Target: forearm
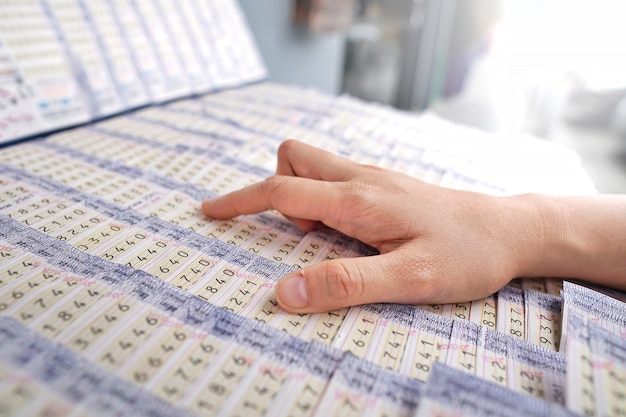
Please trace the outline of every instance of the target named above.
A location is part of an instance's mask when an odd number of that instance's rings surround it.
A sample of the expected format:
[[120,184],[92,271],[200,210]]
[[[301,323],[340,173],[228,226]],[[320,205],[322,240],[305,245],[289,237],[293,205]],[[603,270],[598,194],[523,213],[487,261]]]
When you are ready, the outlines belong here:
[[[626,196],[605,195],[572,197],[563,197],[536,195],[511,197],[517,208],[511,211],[511,221],[516,224],[522,238],[517,242],[520,246],[533,245],[529,247],[518,248],[524,258],[520,262],[520,276],[549,276],[567,278],[577,278],[623,290],[626,289]],[[522,225],[523,219],[529,219],[529,225]],[[536,241],[532,242],[532,236],[536,236]]]

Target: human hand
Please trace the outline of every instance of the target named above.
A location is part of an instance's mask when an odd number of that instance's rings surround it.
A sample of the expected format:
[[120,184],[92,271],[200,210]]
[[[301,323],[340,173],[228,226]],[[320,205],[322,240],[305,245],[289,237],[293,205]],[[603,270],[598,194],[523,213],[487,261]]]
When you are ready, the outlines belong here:
[[511,279],[528,272],[529,260],[533,258],[535,234],[542,224],[533,225],[532,219],[541,220],[518,198],[493,196],[438,187],[399,173],[371,166],[361,165],[291,139],[279,147],[277,174],[263,181],[202,204],[203,213],[211,218],[222,219],[274,209],[284,214],[305,232],[313,230],[321,223],[377,248],[380,255],[360,258],[343,258],[312,265],[285,276],[276,286],[276,298],[281,307],[289,312],[304,313],[322,312],[365,303],[384,302],[416,304],[458,302],[481,298],[494,293]]

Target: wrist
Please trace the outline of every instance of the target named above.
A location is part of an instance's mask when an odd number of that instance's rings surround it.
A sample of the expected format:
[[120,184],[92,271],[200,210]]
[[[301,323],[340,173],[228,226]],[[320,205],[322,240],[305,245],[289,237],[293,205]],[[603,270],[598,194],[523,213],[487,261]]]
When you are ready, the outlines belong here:
[[626,197],[619,195],[571,196],[551,196],[536,194],[526,194],[506,197],[491,197],[493,211],[486,211],[483,215],[493,223],[492,231],[503,266],[503,280],[518,277],[551,277],[579,279],[626,290],[626,259],[624,255],[626,251]]
[[519,249],[521,256],[518,273],[520,277],[547,277],[576,278],[601,282],[612,279],[619,271],[625,247],[623,236],[618,223],[606,219],[615,219],[621,217],[623,212],[615,209],[615,205],[610,203],[611,197],[601,196],[568,197],[528,194],[513,197],[518,213],[518,223],[525,223],[517,226],[526,229],[526,234],[522,233],[523,238],[517,243],[526,247]]
[[564,276],[563,266],[568,263],[568,259],[575,258],[581,251],[571,237],[565,211],[556,198],[538,194],[524,194],[515,196],[505,197],[505,221],[508,229],[506,241],[512,253],[514,277],[533,277]]

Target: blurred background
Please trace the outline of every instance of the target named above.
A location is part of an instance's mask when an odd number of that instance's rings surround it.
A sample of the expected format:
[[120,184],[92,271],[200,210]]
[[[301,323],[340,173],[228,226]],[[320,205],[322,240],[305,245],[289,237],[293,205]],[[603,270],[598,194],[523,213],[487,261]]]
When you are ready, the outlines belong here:
[[412,112],[433,112],[448,120],[498,134],[504,139],[528,135],[564,144],[577,151],[600,193],[626,193],[626,23],[626,0],[263,0],[239,0],[267,63],[271,81],[315,88],[331,94],[345,93]]

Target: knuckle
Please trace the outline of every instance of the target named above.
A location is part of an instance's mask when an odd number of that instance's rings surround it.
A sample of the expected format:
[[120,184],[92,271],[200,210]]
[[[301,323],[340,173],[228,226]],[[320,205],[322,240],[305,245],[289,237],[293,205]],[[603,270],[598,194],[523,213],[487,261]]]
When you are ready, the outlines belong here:
[[347,206],[353,208],[371,204],[372,200],[376,198],[377,192],[376,187],[370,184],[362,182],[349,182],[341,184],[342,188],[341,193]]
[[262,181],[260,185],[264,194],[269,195],[276,194],[274,193],[279,192],[286,182],[284,177],[275,175],[276,176],[271,176]]
[[278,157],[279,159],[286,158],[288,159],[288,155],[292,152],[294,148],[298,146],[299,142],[293,139],[287,139],[280,144],[278,150]]
[[[379,220],[373,216],[377,217],[381,211],[385,212],[384,204],[381,204],[380,191],[375,185],[359,182],[353,182],[340,185],[343,187],[340,191],[342,204],[338,207],[333,207],[340,222],[348,227],[351,225],[362,224],[364,220],[369,222]],[[349,230],[349,233],[358,233],[358,230]]]
[[361,165],[368,173],[373,174],[382,175],[386,175],[389,171],[388,169],[374,165],[368,164],[365,164]]
[[284,195],[289,195],[288,184],[287,185],[288,178],[283,176],[276,175],[267,178],[259,183],[260,193],[261,195],[265,196],[267,203],[267,209],[278,209],[277,204],[283,199]]
[[327,290],[328,294],[336,300],[342,305],[353,304],[355,300],[360,300],[364,290],[364,278],[358,269],[348,269],[343,262],[331,262],[324,263],[326,269],[325,273]]

